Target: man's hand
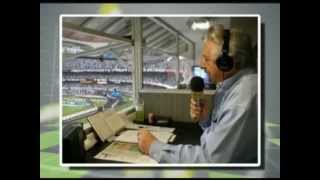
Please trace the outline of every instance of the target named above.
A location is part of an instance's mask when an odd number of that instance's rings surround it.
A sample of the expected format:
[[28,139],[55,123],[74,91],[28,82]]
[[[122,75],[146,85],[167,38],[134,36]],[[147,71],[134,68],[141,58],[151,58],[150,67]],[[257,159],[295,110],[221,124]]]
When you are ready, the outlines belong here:
[[207,103],[206,102],[202,102],[201,105],[196,102],[193,98],[191,98],[190,109],[190,115],[193,121],[196,122],[203,120],[205,120],[207,119],[209,114],[208,107]]
[[148,155],[149,154],[149,150],[151,145],[156,139],[147,129],[140,129],[138,132],[138,145],[140,150],[144,153]]

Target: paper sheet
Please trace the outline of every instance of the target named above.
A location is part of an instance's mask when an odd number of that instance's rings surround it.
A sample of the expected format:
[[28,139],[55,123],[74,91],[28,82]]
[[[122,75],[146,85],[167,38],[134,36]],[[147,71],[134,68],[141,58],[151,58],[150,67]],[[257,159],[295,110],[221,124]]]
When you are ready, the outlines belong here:
[[114,132],[116,133],[122,129],[125,128],[125,123],[123,119],[122,119],[118,113],[114,112],[102,112],[103,114],[104,119],[108,125],[113,131]]
[[133,163],[151,164],[155,164],[158,163],[157,161],[139,151],[138,144],[132,143],[117,142],[113,142],[112,144],[107,147],[97,155],[95,157],[96,159],[109,160],[124,162]]
[[89,122],[93,128],[97,133],[102,142],[104,142],[121,130],[125,128],[125,121],[115,112],[100,112],[96,114],[87,118]]
[[131,123],[128,123],[126,126],[127,129],[131,129],[136,130],[143,128],[145,128],[149,130],[150,131],[158,131],[171,132],[171,133],[176,129],[174,128],[163,127],[157,126],[147,125],[143,125]]
[[[127,130],[123,132],[119,135],[119,136],[115,138],[115,141],[126,142],[134,143],[138,143],[137,138],[137,130]],[[169,140],[173,134],[169,132],[159,131],[149,131],[160,141],[166,143],[168,143]]]
[[114,133],[113,131],[103,119],[104,119],[104,117],[102,113],[98,113],[92,116],[88,117],[88,120],[91,125],[96,132],[101,141],[104,142],[109,138],[114,135]]

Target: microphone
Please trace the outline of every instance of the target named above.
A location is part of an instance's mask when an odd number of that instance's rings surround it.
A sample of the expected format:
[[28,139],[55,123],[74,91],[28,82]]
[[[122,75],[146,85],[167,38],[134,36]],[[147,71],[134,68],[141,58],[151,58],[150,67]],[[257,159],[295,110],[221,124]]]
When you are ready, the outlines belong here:
[[194,76],[191,80],[190,84],[190,88],[192,92],[191,94],[191,98],[195,101],[197,102],[197,103],[200,107],[201,109],[203,106],[203,101],[204,97],[203,93],[204,87],[204,82],[203,78],[202,78],[198,76]]

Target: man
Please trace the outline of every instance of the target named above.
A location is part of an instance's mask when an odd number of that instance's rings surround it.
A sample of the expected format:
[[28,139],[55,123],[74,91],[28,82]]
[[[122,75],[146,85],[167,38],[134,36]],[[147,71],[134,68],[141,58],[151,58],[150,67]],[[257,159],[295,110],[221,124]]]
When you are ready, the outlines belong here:
[[211,79],[217,84],[217,88],[214,98],[214,109],[209,112],[207,102],[202,109],[196,102],[191,99],[190,110],[191,117],[196,120],[203,129],[203,133],[200,140],[200,145],[172,145],[163,143],[159,141],[148,131],[144,129],[140,130],[138,134],[138,142],[140,150],[149,155],[160,163],[255,163],[257,160],[257,123],[258,119],[257,112],[257,77],[256,72],[249,67],[254,64],[253,59],[251,42],[248,35],[240,31],[230,29],[229,54],[233,59],[233,68],[226,73],[217,67],[216,60],[221,56],[224,42],[224,29],[222,25],[216,25],[209,28],[207,37],[204,43],[200,65],[206,69]]

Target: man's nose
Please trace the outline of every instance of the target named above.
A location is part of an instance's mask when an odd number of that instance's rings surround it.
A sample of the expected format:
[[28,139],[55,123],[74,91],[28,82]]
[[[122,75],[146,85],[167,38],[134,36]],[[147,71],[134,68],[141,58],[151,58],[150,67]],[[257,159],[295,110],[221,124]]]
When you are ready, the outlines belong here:
[[201,67],[204,67],[205,66],[203,61],[203,57],[202,59],[201,57],[199,61],[201,62],[199,63]]
[[202,61],[200,64],[200,67],[204,69],[206,69],[206,66],[205,62]]

